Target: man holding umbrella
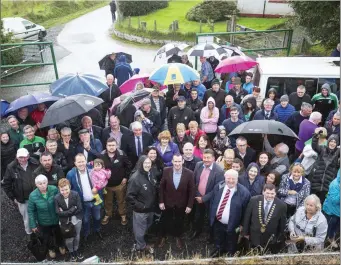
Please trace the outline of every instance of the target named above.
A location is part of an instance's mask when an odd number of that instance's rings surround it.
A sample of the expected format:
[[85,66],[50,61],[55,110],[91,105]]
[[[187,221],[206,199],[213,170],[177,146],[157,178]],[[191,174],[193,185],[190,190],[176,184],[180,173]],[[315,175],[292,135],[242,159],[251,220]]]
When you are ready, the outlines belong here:
[[116,55],[113,51],[112,53],[107,55],[98,62],[101,70],[105,70],[105,76],[107,77],[108,74],[112,74],[114,72],[116,61]]
[[[214,78],[214,73],[210,63],[206,60],[206,57],[200,56],[201,67],[200,76],[202,84],[208,89],[210,88],[211,82]],[[207,102],[203,103],[206,104],[206,103]]]

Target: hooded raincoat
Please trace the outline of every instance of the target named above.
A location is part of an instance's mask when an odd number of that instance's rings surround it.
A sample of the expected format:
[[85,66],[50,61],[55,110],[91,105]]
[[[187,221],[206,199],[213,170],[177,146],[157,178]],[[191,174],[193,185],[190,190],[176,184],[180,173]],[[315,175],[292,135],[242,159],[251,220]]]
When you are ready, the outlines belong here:
[[[202,130],[206,133],[215,133],[217,130],[217,126],[219,118],[219,110],[215,105],[215,101],[213,97],[210,97],[207,101],[207,103],[205,107],[201,110],[200,118],[202,126]],[[208,104],[210,103],[211,101],[214,105],[213,109],[211,110],[209,110]]]

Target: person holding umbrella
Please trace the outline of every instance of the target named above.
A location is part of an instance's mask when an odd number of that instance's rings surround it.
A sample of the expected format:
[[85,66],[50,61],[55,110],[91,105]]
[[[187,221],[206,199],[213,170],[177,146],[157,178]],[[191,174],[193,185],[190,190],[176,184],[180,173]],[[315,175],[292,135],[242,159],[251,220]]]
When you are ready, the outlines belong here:
[[[19,122],[20,125],[28,125],[35,126],[35,122],[34,121],[29,115],[29,109],[26,107],[22,107],[24,108],[20,108],[17,112],[16,117]],[[36,130],[36,127],[35,128]]]
[[117,83],[118,87],[119,87],[132,76],[133,76],[133,72],[131,67],[130,64],[127,63],[126,57],[125,55],[121,55],[119,58],[119,62],[116,65],[113,74],[117,79]]
[[116,61],[116,55],[113,51],[112,53],[107,55],[99,61],[99,65],[101,70],[105,70],[105,77],[109,76],[108,75],[108,74],[112,74],[114,72]]
[[[214,73],[210,63],[206,60],[206,57],[200,56],[201,68],[200,75],[201,83],[207,88],[205,89],[210,89],[211,83],[214,78]],[[203,103],[206,104],[206,103],[207,102]]]
[[166,94],[166,105],[169,111],[172,107],[177,106],[177,99],[182,96],[185,98],[186,98],[186,93],[185,91],[181,89],[181,84],[174,84],[172,89],[169,89]]

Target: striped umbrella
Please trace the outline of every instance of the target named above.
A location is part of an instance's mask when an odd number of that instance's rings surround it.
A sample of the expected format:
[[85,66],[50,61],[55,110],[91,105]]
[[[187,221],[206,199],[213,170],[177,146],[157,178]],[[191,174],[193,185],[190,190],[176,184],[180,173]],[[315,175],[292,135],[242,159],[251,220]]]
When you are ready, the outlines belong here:
[[149,78],[152,81],[159,83],[163,85],[174,84],[181,84],[199,79],[200,77],[197,71],[196,71],[192,68],[184,64],[178,63],[169,63],[171,64],[166,64],[157,69],[152,72]]
[[200,43],[190,49],[187,54],[190,56],[198,56],[209,57],[213,56],[217,58],[222,54],[226,53],[226,51],[220,46],[214,43]]
[[172,55],[176,54],[181,51],[188,47],[189,45],[182,43],[169,43],[165,45],[158,50],[155,57],[154,58],[154,62],[158,56],[159,59],[161,59],[163,56],[168,57]]

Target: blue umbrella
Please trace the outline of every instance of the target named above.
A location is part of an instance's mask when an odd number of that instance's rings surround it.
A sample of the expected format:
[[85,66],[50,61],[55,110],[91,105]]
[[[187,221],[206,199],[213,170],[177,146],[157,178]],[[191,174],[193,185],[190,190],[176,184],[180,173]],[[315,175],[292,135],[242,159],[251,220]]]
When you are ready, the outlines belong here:
[[6,111],[8,108],[10,104],[8,101],[1,99],[1,117],[2,117],[4,116]]
[[50,85],[50,91],[52,95],[57,96],[62,96],[62,97],[80,94],[84,94],[94,96],[98,96],[105,91],[108,87],[104,78],[95,75],[89,74],[80,74],[69,74],[57,80]]
[[178,83],[181,84],[192,81],[200,79],[200,77],[197,71],[190,67],[184,64],[178,63],[169,63],[171,64],[166,64],[157,69],[152,72],[149,78],[152,81],[159,83],[163,85],[174,84]]
[[54,102],[60,99],[59,97],[51,96],[50,94],[46,93],[33,93],[35,94],[26,95],[19,98],[10,103],[10,104],[8,108],[5,113],[5,115],[6,115],[17,110],[21,108],[30,106],[42,103]]

